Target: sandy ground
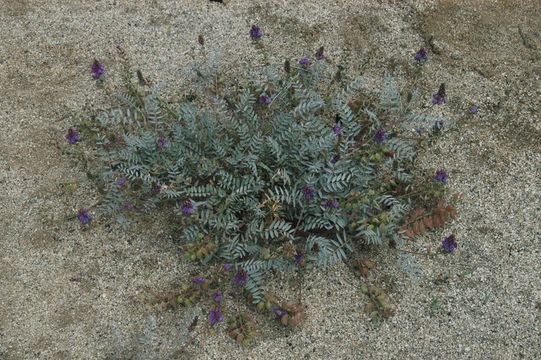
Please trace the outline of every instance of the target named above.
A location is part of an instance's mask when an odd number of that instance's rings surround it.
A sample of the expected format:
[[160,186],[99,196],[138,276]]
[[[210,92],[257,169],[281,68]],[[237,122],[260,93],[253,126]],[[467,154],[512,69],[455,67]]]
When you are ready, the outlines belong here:
[[[225,5],[199,0],[105,0],[89,2],[62,0],[0,0],[0,236],[0,359],[471,359],[541,359],[541,88],[541,3],[537,1],[389,1],[349,0],[273,1],[225,0]],[[115,81],[115,45],[122,42],[136,68],[172,89],[181,85],[187,65],[201,56],[196,43],[197,34],[203,34],[208,48],[221,52],[221,63],[236,73],[262,60],[250,43],[246,33],[253,22],[261,25],[266,33],[264,41],[272,59],[297,58],[323,45],[331,58],[338,59],[349,53],[350,68],[366,62],[367,77],[378,78],[386,69],[405,74],[417,48],[432,44],[419,86],[429,95],[445,81],[450,101],[439,111],[458,127],[418,160],[423,170],[449,169],[451,189],[464,195],[457,220],[447,231],[415,241],[412,247],[420,251],[438,247],[442,234],[455,233],[459,243],[458,253],[447,257],[439,253],[418,259],[424,274],[414,282],[398,270],[394,253],[370,254],[379,263],[371,281],[387,289],[396,307],[396,315],[383,323],[372,324],[362,310],[367,300],[359,291],[360,280],[344,266],[308,274],[299,291],[308,316],[300,330],[286,331],[260,317],[259,336],[249,347],[239,347],[226,336],[223,324],[211,330],[200,308],[163,312],[149,307],[140,300],[150,290],[170,290],[194,271],[180,256],[176,244],[159,221],[128,233],[102,223],[85,232],[74,220],[66,220],[77,209],[95,202],[96,195],[75,163],[62,136],[74,121],[70,111],[105,105],[104,98],[90,77],[89,67],[94,57],[101,58]],[[286,279],[273,279],[273,286],[284,288],[284,296],[293,298],[296,288]],[[479,104],[479,113],[473,117],[466,114],[471,103]],[[192,333],[187,330],[195,315],[200,319]],[[81,185],[74,190],[67,186],[75,181]]]

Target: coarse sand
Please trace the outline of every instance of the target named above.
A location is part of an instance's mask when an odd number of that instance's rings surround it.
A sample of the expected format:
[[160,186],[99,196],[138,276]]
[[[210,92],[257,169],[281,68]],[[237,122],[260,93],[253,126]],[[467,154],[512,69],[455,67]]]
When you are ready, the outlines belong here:
[[[0,0],[0,315],[0,359],[494,359],[541,359],[541,3],[537,1],[438,1],[314,0],[300,1],[224,0],[224,4],[201,0]],[[269,284],[290,300],[302,300],[307,318],[298,330],[285,330],[262,317],[257,318],[259,334],[249,346],[239,346],[227,336],[223,322],[213,329],[207,323],[207,309],[159,310],[141,300],[151,291],[170,291],[194,272],[158,219],[128,232],[98,221],[87,231],[70,216],[99,198],[70,153],[63,135],[74,122],[73,112],[108,107],[107,100],[89,74],[94,57],[104,62],[110,81],[118,83],[120,71],[115,48],[119,44],[128,52],[132,65],[172,94],[181,87],[193,62],[208,57],[217,58],[228,76],[235,76],[264,60],[247,36],[251,24],[259,24],[265,32],[263,41],[270,60],[277,63],[311,54],[322,45],[330,59],[347,62],[349,70],[363,69],[369,87],[376,91],[386,70],[406,79],[415,52],[425,46],[429,56],[417,85],[428,103],[442,81],[447,85],[448,104],[428,110],[445,117],[452,130],[419,157],[419,168],[429,174],[442,167],[450,173],[449,187],[462,195],[458,219],[445,230],[413,241],[410,250],[430,255],[415,257],[423,272],[416,281],[403,273],[392,250],[367,253],[378,264],[369,280],[386,290],[397,310],[393,318],[375,323],[362,311],[368,299],[360,291],[361,280],[344,265],[306,274],[300,286],[297,278],[273,277]],[[452,232],[458,240],[458,252],[448,256],[438,251],[442,237]],[[228,311],[241,306],[225,294]],[[205,37],[205,51],[196,43],[199,33]],[[467,114],[472,103],[478,105],[478,114]]]

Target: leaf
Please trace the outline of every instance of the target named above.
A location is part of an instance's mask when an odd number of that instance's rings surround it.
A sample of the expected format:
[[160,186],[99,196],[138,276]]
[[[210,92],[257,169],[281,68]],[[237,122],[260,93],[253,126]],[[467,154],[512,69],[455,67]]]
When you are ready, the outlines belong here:
[[428,229],[432,229],[433,227],[433,225],[432,216],[429,216],[425,217],[423,221],[424,221],[424,224]]

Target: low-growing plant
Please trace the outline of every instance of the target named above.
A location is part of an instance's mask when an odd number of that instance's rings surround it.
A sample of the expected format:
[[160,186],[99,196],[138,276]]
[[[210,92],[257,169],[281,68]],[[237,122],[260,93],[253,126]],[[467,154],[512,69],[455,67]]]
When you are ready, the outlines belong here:
[[[415,175],[414,168],[417,141],[402,137],[398,124],[407,120],[420,124],[425,117],[414,112],[394,84],[393,78],[387,75],[379,103],[369,102],[362,77],[348,79],[342,67],[334,67],[319,48],[314,60],[304,56],[298,62],[286,61],[285,66],[266,66],[259,75],[238,83],[226,82],[215,69],[202,67],[195,68],[195,85],[178,102],[167,102],[159,97],[159,86],[150,86],[139,70],[136,83],[131,73],[124,76],[126,90],[117,96],[122,105],[100,113],[76,129],[72,128],[65,138],[73,145],[81,140],[94,151],[94,157],[83,157],[88,173],[105,197],[95,210],[101,216],[114,216],[122,226],[129,226],[131,214],[152,213],[159,209],[174,214],[178,239],[188,258],[204,265],[223,264],[233,269],[227,273],[238,286],[244,287],[251,302],[269,310],[285,325],[296,326],[305,315],[299,305],[280,302],[264,291],[264,280],[269,271],[292,271],[328,266],[343,260],[361,244],[402,246],[407,238],[443,224],[456,213],[445,202],[445,182],[441,173],[425,178]],[[191,285],[160,301],[168,306],[187,305],[207,294],[214,283],[210,282]],[[236,340],[243,340],[246,319],[234,318],[229,331]],[[105,69],[96,61],[93,66],[93,76],[100,79]],[[386,316],[392,313],[386,299],[376,303]],[[217,322],[221,315],[216,308],[209,316]]]

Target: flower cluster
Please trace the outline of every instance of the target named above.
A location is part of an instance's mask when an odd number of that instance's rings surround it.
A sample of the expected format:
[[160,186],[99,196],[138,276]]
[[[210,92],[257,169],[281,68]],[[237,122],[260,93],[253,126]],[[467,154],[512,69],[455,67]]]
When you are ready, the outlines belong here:
[[181,211],[184,216],[189,216],[195,212],[195,205],[193,201],[194,200],[188,199],[183,203],[181,207]]
[[242,269],[238,270],[233,279],[233,281],[236,285],[241,286],[245,286],[247,282],[248,278],[248,275],[246,271]]
[[440,182],[444,184],[447,184],[448,180],[448,174],[445,170],[441,169],[439,170],[437,170],[435,175],[434,178],[435,181]]
[[209,316],[209,321],[212,326],[216,325],[218,323],[223,321],[224,319],[221,309],[222,293],[219,289],[213,295],[213,299],[216,304],[215,308],[210,311]]
[[65,137],[65,138],[68,142],[68,143],[72,145],[77,143],[80,139],[80,135],[78,131],[74,128],[69,128],[68,132]]
[[105,69],[104,64],[95,59],[91,67],[91,71],[92,77],[96,80],[100,79],[105,72]]
[[387,138],[387,133],[385,129],[380,129],[375,133],[374,137],[374,141],[378,144],[382,144],[386,142]]
[[334,134],[338,136],[341,135],[342,130],[342,126],[340,122],[337,122],[333,128],[332,131],[333,129]]
[[339,209],[340,207],[339,202],[335,199],[327,199],[324,203],[324,207],[328,210],[335,209]]
[[169,144],[169,140],[167,138],[161,137],[159,138],[158,138],[156,142],[158,149],[162,150],[168,146]]
[[252,40],[256,41],[260,39],[263,35],[263,31],[262,30],[259,26],[253,24],[249,33]]
[[438,92],[434,93],[432,99],[432,103],[435,105],[442,105],[446,103],[446,96],[445,85],[446,84],[442,83],[439,88]]
[[192,282],[195,284],[202,284],[206,282],[206,279],[203,277],[200,276],[192,278]]
[[91,222],[92,218],[87,209],[80,209],[77,214],[77,217],[80,222],[85,225],[89,224]]
[[224,319],[222,312],[220,307],[216,307],[210,311],[209,317],[209,321],[212,326],[216,325],[218,323],[223,321]]
[[452,253],[456,250],[458,246],[455,236],[452,234],[443,239],[442,244],[443,249],[447,252]]
[[126,178],[122,177],[121,177],[117,179],[116,182],[117,185],[122,188],[126,186],[127,180]]
[[298,62],[300,66],[306,67],[310,65],[311,63],[309,58],[307,57],[302,57]]
[[258,100],[259,104],[267,106],[271,104],[272,101],[270,96],[265,95],[261,95]]
[[222,266],[224,267],[222,267],[225,272],[227,272],[231,270],[232,268],[232,264],[227,263]]
[[304,199],[308,202],[309,202],[314,199],[315,193],[315,188],[311,185],[307,185],[303,187],[302,191]]
[[420,49],[420,50],[416,52],[415,57],[414,57],[417,62],[423,62],[427,60],[427,53],[425,49],[423,48]]

